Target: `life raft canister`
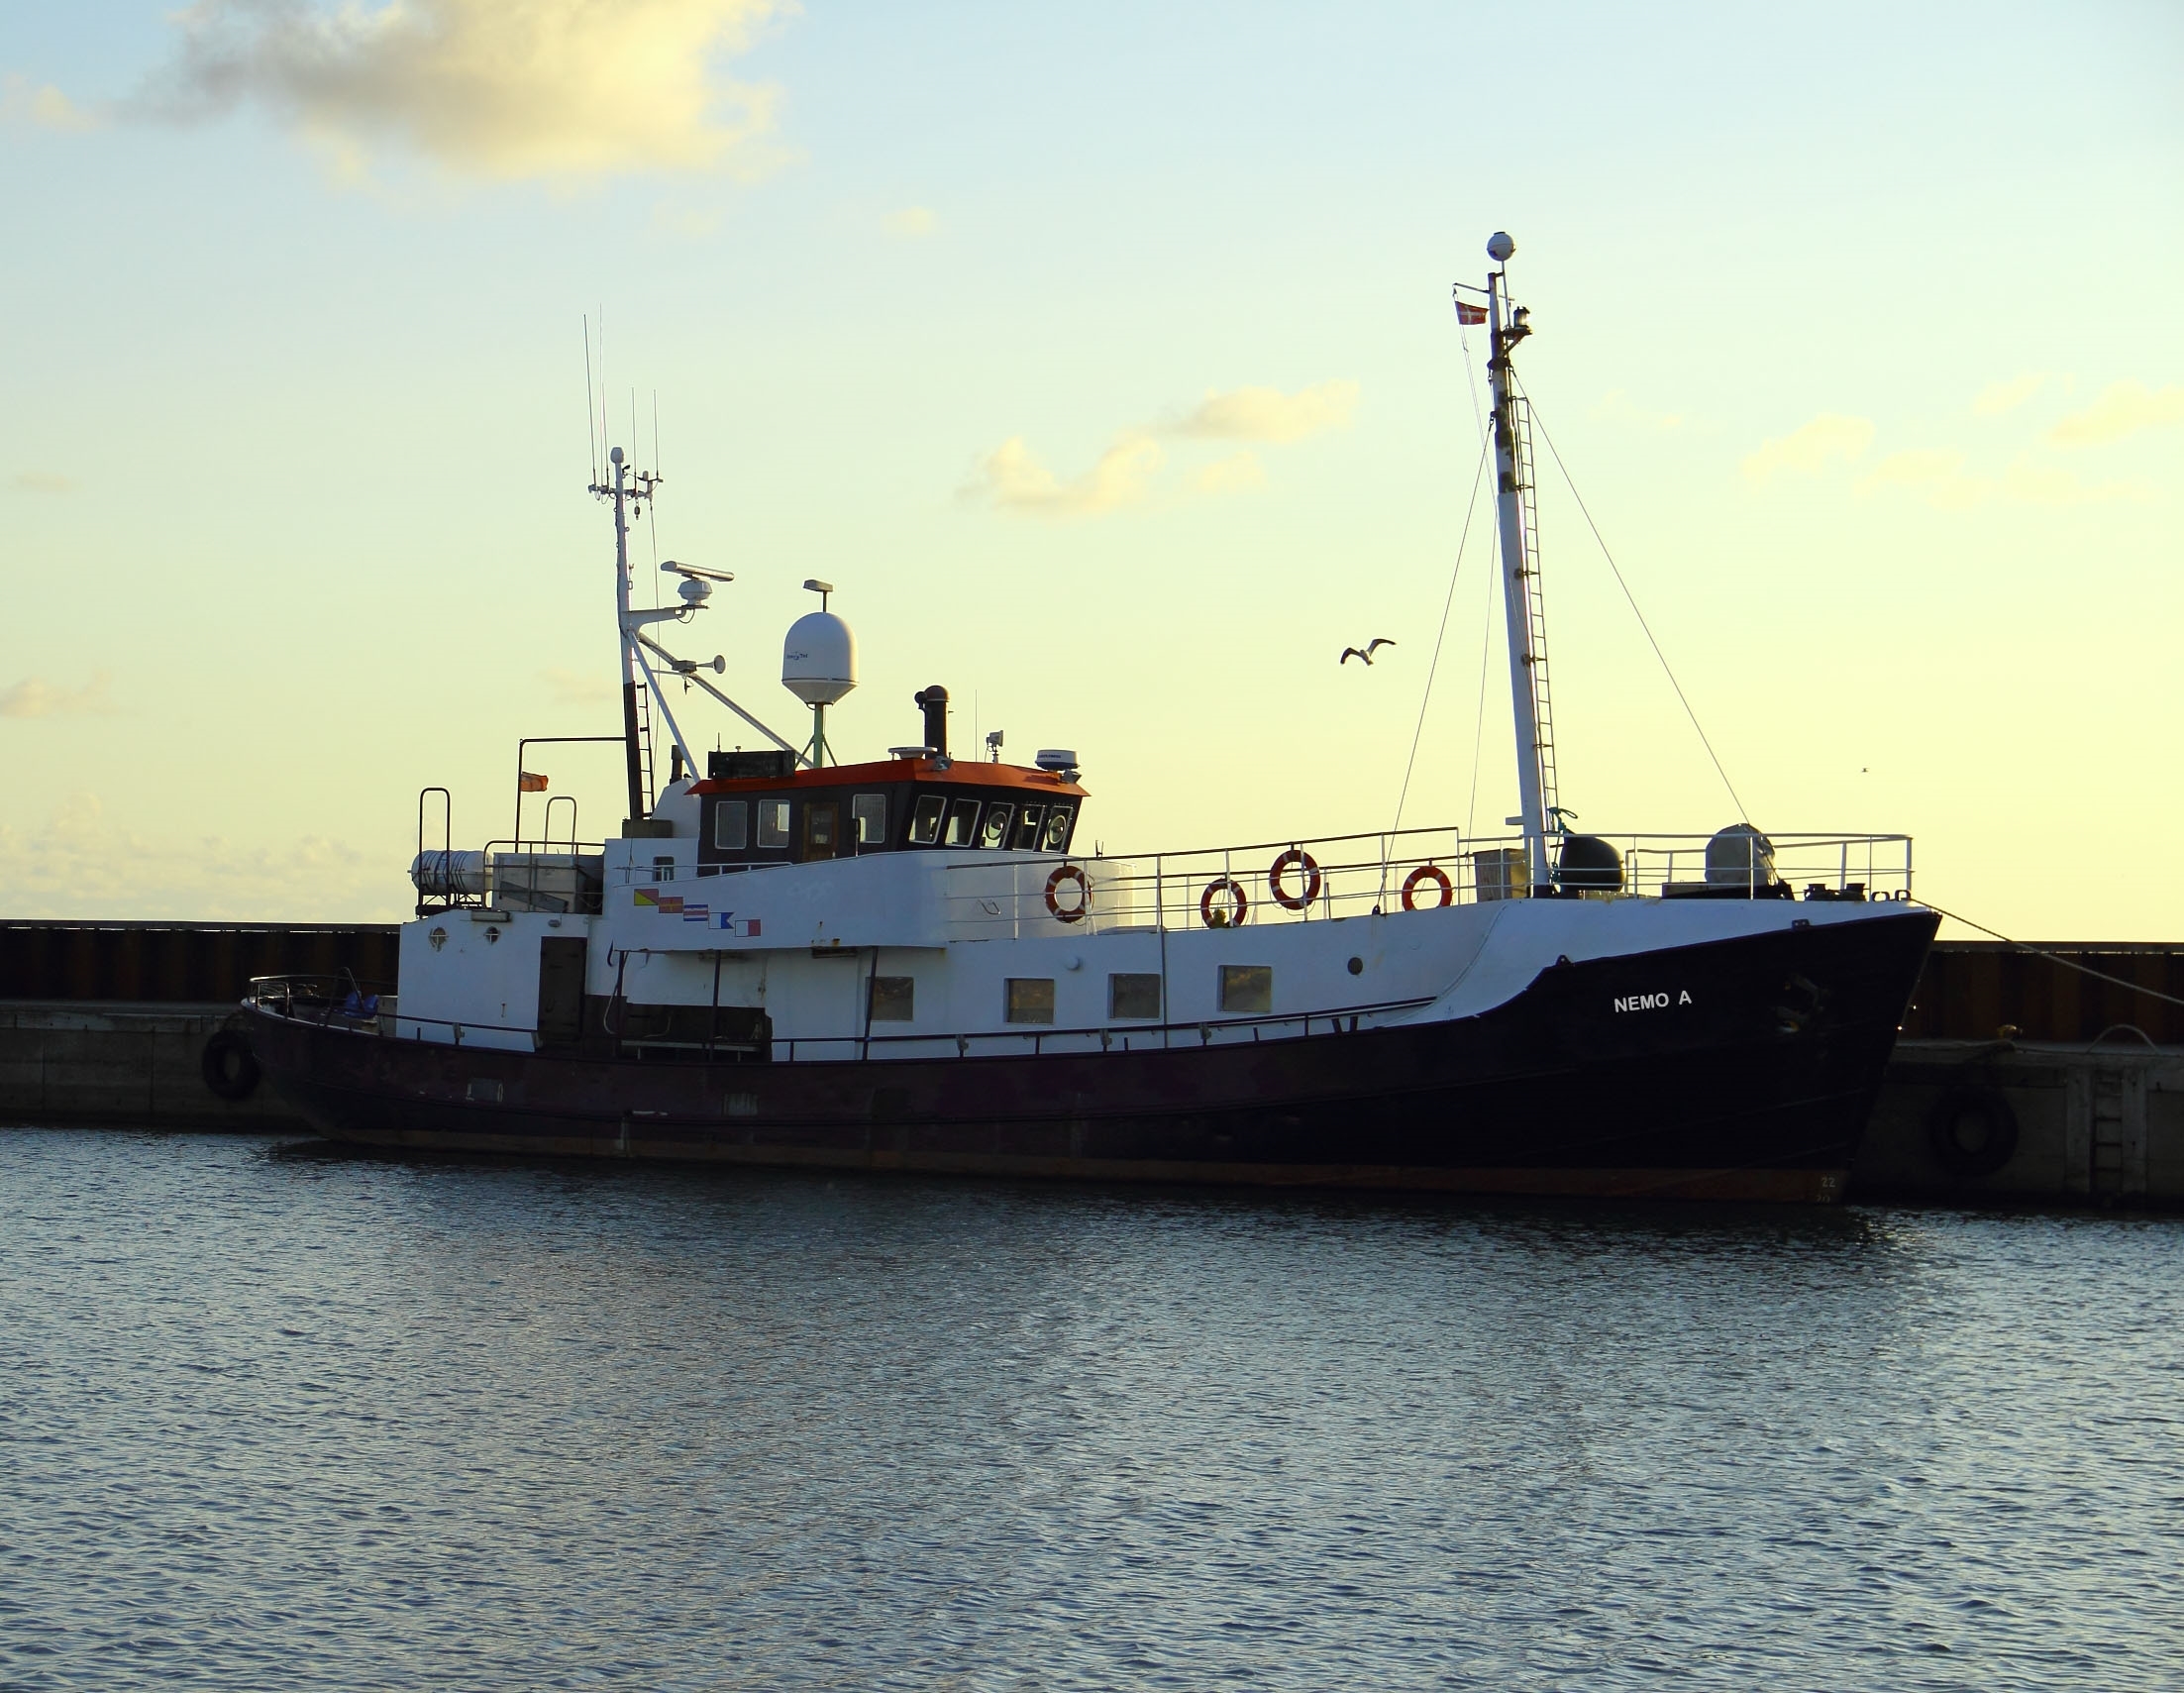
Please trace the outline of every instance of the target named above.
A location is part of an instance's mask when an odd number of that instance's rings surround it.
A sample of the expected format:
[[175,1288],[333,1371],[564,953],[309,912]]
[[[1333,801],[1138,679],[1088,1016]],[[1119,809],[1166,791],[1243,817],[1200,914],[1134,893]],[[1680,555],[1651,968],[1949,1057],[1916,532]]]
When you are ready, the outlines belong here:
[[1443,908],[1453,902],[1454,897],[1451,881],[1447,874],[1435,865],[1428,864],[1415,867],[1405,879],[1402,888],[1402,904],[1406,911],[1417,910],[1416,892],[1421,884],[1430,882],[1438,888],[1438,898],[1434,909]]
[[[1202,920],[1209,929],[1242,926],[1249,907],[1248,898],[1242,885],[1230,877],[1222,876],[1207,884],[1200,897],[1199,905]],[[1216,911],[1215,900],[1225,895],[1230,903],[1226,911]]]
[[[1045,902],[1051,914],[1063,923],[1076,923],[1086,916],[1092,902],[1092,894],[1088,878],[1079,867],[1065,864],[1050,874],[1045,887]],[[1065,907],[1057,898],[1058,892],[1066,884],[1074,884],[1079,893],[1074,906]]]
[[[1273,863],[1268,873],[1271,892],[1277,903],[1290,910],[1303,910],[1317,898],[1322,886],[1322,879],[1316,861],[1301,848],[1292,848],[1280,855]],[[1286,876],[1293,867],[1300,867],[1304,873],[1304,887],[1300,896],[1292,896],[1286,889]]]

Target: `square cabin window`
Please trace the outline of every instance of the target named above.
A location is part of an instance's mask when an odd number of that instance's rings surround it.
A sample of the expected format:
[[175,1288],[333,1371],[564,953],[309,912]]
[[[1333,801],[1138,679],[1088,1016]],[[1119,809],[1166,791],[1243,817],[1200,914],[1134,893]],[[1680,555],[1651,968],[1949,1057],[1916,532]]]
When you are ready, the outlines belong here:
[[855,844],[861,849],[884,847],[886,828],[886,796],[879,794],[862,794],[854,796],[852,802],[852,819]]
[[1044,808],[1042,804],[1028,803],[1022,806],[1015,841],[1016,848],[1023,850],[1035,850],[1039,847]]
[[1248,1013],[1265,1013],[1272,1011],[1273,967],[1258,965],[1221,965],[1219,969],[1219,1006],[1225,1012]]
[[760,848],[786,848],[790,839],[790,802],[786,800],[764,799],[757,802],[758,820],[757,843]]
[[980,804],[974,799],[956,799],[949,807],[943,844],[953,847],[967,847],[974,844]]
[[1043,850],[1056,853],[1064,852],[1068,849],[1073,813],[1072,807],[1057,805],[1048,808],[1044,831]]
[[1161,976],[1152,972],[1109,975],[1109,1017],[1115,1019],[1157,1019],[1161,1014]]
[[1054,1020],[1055,983],[1053,979],[1007,979],[1005,983],[1004,1021],[1011,1023],[1052,1024]]
[[908,1022],[914,1020],[914,977],[875,976],[871,982],[870,1019],[875,1022]]
[[1009,825],[1013,812],[1012,806],[1004,802],[988,805],[980,834],[980,845],[985,848],[1001,848],[1007,846]]
[[938,838],[946,802],[944,796],[936,794],[924,794],[917,799],[908,830],[908,842],[915,845],[932,845]]
[[747,800],[728,799],[717,802],[714,818],[713,843],[716,850],[727,852],[740,852],[747,849],[749,841],[749,808]]

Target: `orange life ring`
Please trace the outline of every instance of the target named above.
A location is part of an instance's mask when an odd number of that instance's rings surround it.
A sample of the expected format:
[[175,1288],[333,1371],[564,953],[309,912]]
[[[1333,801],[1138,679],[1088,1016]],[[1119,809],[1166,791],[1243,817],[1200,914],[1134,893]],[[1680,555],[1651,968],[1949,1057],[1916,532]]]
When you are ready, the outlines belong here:
[[1406,911],[1416,910],[1415,891],[1422,882],[1431,881],[1440,892],[1435,910],[1453,903],[1454,896],[1451,880],[1446,873],[1434,865],[1426,864],[1414,868],[1405,879],[1402,889],[1402,904]]
[[[1268,871],[1271,892],[1276,901],[1288,910],[1305,909],[1320,893],[1322,880],[1316,861],[1302,849],[1294,847],[1277,857]],[[1291,867],[1300,867],[1304,871],[1305,881],[1302,896],[1293,897],[1285,889],[1285,878]]]
[[[1242,926],[1249,907],[1248,898],[1242,885],[1230,877],[1224,876],[1207,884],[1200,897],[1199,905],[1202,920],[1209,929]],[[1232,904],[1229,912],[1217,913],[1214,907],[1215,899],[1225,893]]]
[[[1045,902],[1051,914],[1064,923],[1077,923],[1088,914],[1092,901],[1092,893],[1088,878],[1080,868],[1066,864],[1051,873],[1045,885]],[[1064,908],[1057,898],[1057,891],[1066,882],[1074,883],[1079,891],[1079,898],[1074,907]]]

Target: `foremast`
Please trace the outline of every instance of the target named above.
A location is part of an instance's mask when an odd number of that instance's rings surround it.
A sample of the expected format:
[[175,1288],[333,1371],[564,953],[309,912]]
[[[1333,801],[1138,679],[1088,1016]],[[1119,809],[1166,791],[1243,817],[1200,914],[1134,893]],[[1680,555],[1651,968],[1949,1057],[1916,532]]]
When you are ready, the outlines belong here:
[[1513,383],[1511,353],[1530,332],[1525,308],[1509,305],[1505,266],[1515,245],[1505,232],[1492,236],[1487,250],[1496,266],[1487,277],[1491,346],[1489,369],[1497,477],[1498,518],[1520,808],[1530,887],[1535,893],[1552,885],[1548,836],[1559,827],[1543,607],[1538,572],[1536,518],[1532,492],[1528,422]]
[[701,688],[801,764],[811,761],[701,674],[704,668],[723,675],[726,661],[718,655],[709,663],[677,658],[645,630],[654,624],[686,623],[707,605],[715,585],[734,582],[733,573],[667,561],[659,568],[677,580],[678,605],[647,611],[634,609],[628,544],[630,521],[642,514],[662,478],[656,473],[631,470],[620,447],[608,451],[612,481],[591,484],[589,491],[612,505],[615,534],[616,585],[629,818],[634,821],[649,816],[655,796],[651,756],[651,716],[657,709],[672,738],[675,777],[698,775],[698,764],[670,706],[659,669],[646,654],[659,658],[673,677]]
[[627,541],[631,503],[651,496],[656,478],[648,473],[635,473],[635,486],[621,448],[610,450],[611,485],[592,485],[593,494],[611,498],[615,532],[617,614],[621,653],[623,721],[625,738],[628,818],[648,816],[651,804],[649,703],[643,696],[650,683],[631,618],[630,578]]

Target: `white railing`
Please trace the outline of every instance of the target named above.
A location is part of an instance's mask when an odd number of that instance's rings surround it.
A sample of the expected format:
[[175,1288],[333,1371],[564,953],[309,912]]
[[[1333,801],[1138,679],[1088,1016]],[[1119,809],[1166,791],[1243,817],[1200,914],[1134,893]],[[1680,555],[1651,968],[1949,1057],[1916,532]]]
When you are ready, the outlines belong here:
[[[990,861],[964,858],[948,866],[948,916],[956,933],[999,937],[1021,933],[1028,922],[1045,930],[1083,905],[1075,924],[1088,933],[1312,921],[1341,916],[1530,897],[1521,837],[1466,837],[1450,829],[1414,829],[1124,858],[997,855]],[[1709,863],[1709,834],[1597,835],[1617,850],[1620,873],[1555,869],[1549,886],[1561,897],[1908,899],[1912,881],[1912,843],[1909,835],[1774,834],[1771,861],[1757,869]]]

